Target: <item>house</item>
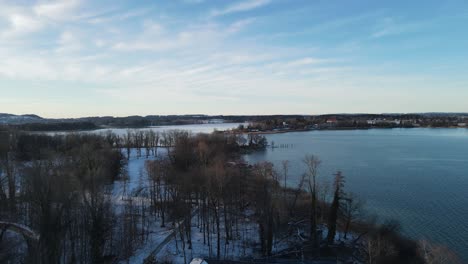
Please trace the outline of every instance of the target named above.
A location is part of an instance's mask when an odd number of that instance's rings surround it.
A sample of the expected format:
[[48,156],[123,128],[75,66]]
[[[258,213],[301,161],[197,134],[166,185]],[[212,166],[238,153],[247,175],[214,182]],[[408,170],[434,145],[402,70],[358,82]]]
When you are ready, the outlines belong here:
[[225,120],[223,119],[210,119],[206,120],[203,120],[202,123],[205,124],[220,124],[225,122]]
[[465,127],[468,125],[465,123],[458,123],[458,125],[457,123],[458,127]]
[[392,120],[380,119],[370,119],[372,120],[367,120],[367,124],[370,125],[384,124],[391,125],[400,125],[401,123],[401,121],[397,119]]
[[326,123],[329,124],[337,124],[337,122],[338,122],[336,118],[331,118],[327,119]]

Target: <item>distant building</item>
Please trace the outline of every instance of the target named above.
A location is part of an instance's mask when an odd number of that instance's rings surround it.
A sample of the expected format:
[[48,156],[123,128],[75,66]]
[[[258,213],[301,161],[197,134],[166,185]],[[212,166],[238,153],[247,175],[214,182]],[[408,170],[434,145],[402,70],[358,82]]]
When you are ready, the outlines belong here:
[[336,118],[330,118],[328,119],[327,119],[326,123],[329,124],[336,124],[338,122]]
[[380,119],[370,119],[372,120],[367,120],[367,124],[369,125],[386,124],[400,125],[401,123],[401,121],[397,119],[392,120]]
[[468,125],[465,123],[458,123],[458,125],[457,123],[458,127],[465,127]]
[[218,124],[223,123],[226,121],[222,119],[210,119],[208,120],[203,120],[202,123],[209,124]]

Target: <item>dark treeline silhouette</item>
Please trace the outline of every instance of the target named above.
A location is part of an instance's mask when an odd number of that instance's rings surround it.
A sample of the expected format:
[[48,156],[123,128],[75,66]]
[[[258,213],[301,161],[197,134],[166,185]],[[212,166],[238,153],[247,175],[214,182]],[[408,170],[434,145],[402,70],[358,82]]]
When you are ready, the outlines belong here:
[[293,130],[326,129],[363,129],[367,128],[424,127],[449,127],[458,126],[467,127],[468,113],[434,113],[412,114],[338,114],[316,115],[217,115],[213,116],[205,115],[159,115],[114,117],[110,116],[54,119],[43,118],[35,115],[24,115],[18,116],[0,113],[0,126],[9,127],[27,131],[56,131],[87,130],[112,127],[129,128],[138,128],[151,126],[197,124],[204,123],[210,120],[239,123],[247,122],[251,125],[242,127],[239,131],[250,131],[254,130],[267,131],[286,129]]
[[[358,261],[366,263],[442,263],[441,259],[456,259],[441,248],[425,243],[423,248],[419,243],[400,236],[398,225],[392,222],[381,225],[363,216],[362,203],[355,194],[346,192],[344,174],[340,172],[327,176],[333,184],[318,180],[320,161],[316,156],[308,155],[304,160],[307,169],[297,187],[287,186],[289,163],[285,161],[280,173],[268,162],[251,165],[245,164],[240,156],[246,150],[266,148],[266,139],[259,135],[246,136],[220,133],[194,135],[185,131],[158,133],[151,131],[131,131],[120,137],[111,133],[99,135],[79,134],[52,136],[3,131],[0,136],[0,263],[111,263],[128,260],[138,249],[146,244],[154,229],[170,227],[178,250],[187,264],[190,260],[193,243],[200,243],[207,248],[207,258],[222,260],[242,257],[251,258],[317,259],[325,261]],[[113,186],[125,179],[125,163],[135,159],[145,159],[144,171],[146,182],[143,186],[116,196]],[[156,251],[146,256],[146,263],[158,263]],[[195,232],[201,233],[200,241],[193,241]],[[164,155],[158,154],[159,149],[165,149]]]
[[59,131],[82,130],[91,130],[99,128],[98,126],[91,122],[51,122],[49,123],[29,123],[17,125],[12,125],[12,127],[19,130],[30,131]]
[[402,128],[425,127],[467,127],[466,121],[468,120],[466,114],[442,114],[438,115],[424,114],[336,114],[334,115],[300,116],[293,117],[291,116],[284,116],[280,117],[276,116],[266,117],[259,119],[251,120],[248,125],[240,125],[236,131],[243,132],[263,132],[286,131],[300,131],[320,129],[357,129],[380,128]]

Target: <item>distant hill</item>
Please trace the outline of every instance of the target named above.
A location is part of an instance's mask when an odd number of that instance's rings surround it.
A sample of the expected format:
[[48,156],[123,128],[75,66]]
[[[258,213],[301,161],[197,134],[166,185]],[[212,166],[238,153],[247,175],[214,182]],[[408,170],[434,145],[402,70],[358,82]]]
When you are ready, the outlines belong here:
[[228,122],[265,122],[269,120],[280,119],[298,120],[319,118],[335,118],[341,120],[348,120],[353,121],[371,119],[424,119],[431,124],[435,122],[441,125],[442,123],[453,124],[460,122],[468,118],[468,113],[435,113],[384,113],[380,114],[358,113],[341,113],[318,115],[212,115],[193,114],[189,115],[159,115],[137,116],[118,117],[108,116],[100,116],[76,118],[64,118],[58,119],[44,118],[34,114],[17,115],[5,113],[0,113],[0,126],[11,126],[21,130],[38,131],[63,130],[86,130],[111,127],[134,128],[152,126],[206,123],[214,120]]
[[46,121],[45,119],[37,115],[31,114],[21,115],[17,115],[4,113],[0,113],[0,124],[18,124],[37,123],[41,123]]

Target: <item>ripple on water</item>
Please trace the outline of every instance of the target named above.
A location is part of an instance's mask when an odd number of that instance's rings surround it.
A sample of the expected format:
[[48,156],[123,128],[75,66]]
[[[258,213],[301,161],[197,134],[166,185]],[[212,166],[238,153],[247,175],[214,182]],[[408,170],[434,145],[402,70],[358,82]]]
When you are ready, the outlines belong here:
[[444,244],[456,251],[468,263],[468,191],[468,129],[386,129],[343,131],[318,131],[267,135],[267,139],[278,144],[290,144],[293,148],[281,149],[268,149],[263,152],[253,153],[245,157],[250,162],[268,160],[280,166],[281,160],[291,160],[290,185],[296,185],[299,177],[304,171],[304,166],[301,161],[305,154],[317,154],[323,162],[320,169],[320,178],[330,181],[335,170],[342,170],[346,178],[346,189],[359,194],[366,202],[368,210],[377,212],[381,218],[394,218],[401,222],[405,234],[418,239],[426,238],[435,242]]

